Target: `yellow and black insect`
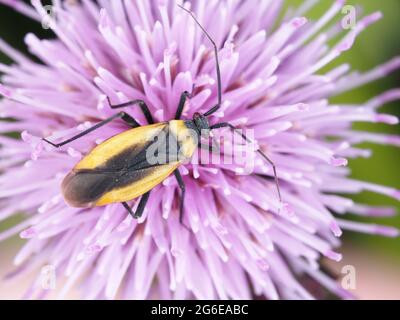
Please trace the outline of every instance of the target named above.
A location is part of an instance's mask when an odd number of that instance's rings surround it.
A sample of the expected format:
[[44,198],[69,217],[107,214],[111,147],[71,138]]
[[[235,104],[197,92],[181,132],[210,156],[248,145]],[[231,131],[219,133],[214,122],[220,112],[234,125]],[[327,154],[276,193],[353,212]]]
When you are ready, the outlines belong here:
[[[74,207],[91,207],[120,202],[134,218],[139,218],[142,214],[152,189],[173,173],[181,190],[180,201],[180,223],[183,221],[185,185],[178,168],[181,164],[190,159],[197,148],[201,137],[208,137],[211,130],[226,127],[236,133],[237,128],[226,122],[210,125],[207,118],[220,108],[222,99],[221,80],[217,45],[191,12],[182,7],[181,8],[189,13],[213,45],[215,57],[218,89],[218,103],[203,114],[195,113],[192,120],[180,120],[186,100],[192,96],[186,91],[182,92],[174,120],[154,124],[153,118],[145,102],[141,100],[135,100],[117,105],[109,105],[113,109],[136,105],[140,107],[149,125],[142,126],[133,118],[125,112],[120,112],[102,121],[77,135],[59,143],[54,143],[46,139],[42,139],[55,147],[61,147],[117,119],[121,119],[133,128],[116,135],[101,143],[82,159],[64,179],[62,183],[62,192],[67,203]],[[279,198],[281,199],[275,165],[260,149],[256,151],[273,167],[275,181]],[[126,202],[142,196],[134,213]],[[251,142],[246,136],[238,132],[246,142]],[[148,153],[153,147],[158,153]],[[155,160],[164,159],[163,163]]]

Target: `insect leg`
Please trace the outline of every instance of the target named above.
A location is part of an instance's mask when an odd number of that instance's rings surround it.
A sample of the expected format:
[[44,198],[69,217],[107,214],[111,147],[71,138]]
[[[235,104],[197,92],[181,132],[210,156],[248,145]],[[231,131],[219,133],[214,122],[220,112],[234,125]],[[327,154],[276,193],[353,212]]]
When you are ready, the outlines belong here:
[[133,117],[128,114],[124,113],[123,117],[122,115],[122,120],[126,122],[127,124],[133,128],[139,127],[141,126]]
[[182,114],[187,98],[192,98],[194,93],[195,88],[195,84],[192,85],[192,90],[190,93],[187,91],[185,91],[181,94],[180,99],[174,119],[178,120],[181,118]]
[[178,169],[177,168],[174,172],[174,174],[177,180],[179,186],[181,190],[180,201],[180,205],[179,220],[181,224],[183,224],[184,206],[185,191],[186,191],[185,185],[181,175]]
[[149,124],[153,124],[154,122],[154,120],[148,107],[144,101],[139,99],[134,100],[123,103],[122,104],[112,105],[110,100],[108,96],[107,98],[110,108],[114,109],[119,108],[127,107],[129,106],[138,105],[141,109],[145,117]]
[[134,219],[137,219],[141,217],[143,213],[145,207],[148,201],[149,197],[151,191],[149,191],[143,195],[142,196],[139,203],[137,208],[135,212],[133,212],[131,208],[126,202],[122,202],[122,204],[124,207]]
[[50,141],[45,138],[42,138],[42,140],[48,143],[57,148],[67,144],[84,136],[107,124],[116,119],[120,118],[128,124],[133,127],[137,127],[141,125],[132,117],[124,112],[120,112],[104,120],[74,136],[66,140],[59,143],[54,143]]
[[183,110],[186,100],[186,99],[191,97],[191,94],[189,92],[185,91],[181,94],[181,95],[177,110],[175,115],[175,119],[177,120],[181,118]]
[[[259,149],[258,148],[257,152],[260,156],[272,166],[273,170],[275,183],[280,203],[282,203],[282,201],[279,184],[279,179],[278,179],[276,167],[274,163],[264,152]],[[246,136],[246,135],[242,133],[234,126],[229,123],[225,122],[224,123],[220,123],[210,126],[210,130],[226,127],[230,128],[232,132],[239,134],[244,140],[250,143],[254,142]]]

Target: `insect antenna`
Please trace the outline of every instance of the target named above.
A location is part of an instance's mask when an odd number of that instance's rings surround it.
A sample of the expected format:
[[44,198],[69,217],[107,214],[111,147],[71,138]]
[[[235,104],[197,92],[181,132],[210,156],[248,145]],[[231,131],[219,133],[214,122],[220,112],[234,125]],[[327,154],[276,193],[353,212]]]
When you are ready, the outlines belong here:
[[[215,57],[216,65],[217,81],[218,89],[218,103],[205,113],[204,114],[206,117],[214,113],[221,107],[222,95],[222,90],[220,70],[218,54],[218,49],[215,42],[208,33],[205,29],[200,23],[195,16],[191,11],[178,4],[180,8],[190,14],[191,16],[212,44],[214,48]],[[279,185],[279,181],[275,164],[262,150],[255,151],[268,163],[272,166],[273,170],[274,179],[275,183],[280,204],[279,210],[282,208],[283,204]],[[210,126],[210,130],[227,127],[234,133],[238,133],[246,142],[252,143],[254,142],[244,134],[239,131],[236,127],[229,123],[225,122]]]
[[205,115],[203,116],[208,116],[214,113],[220,108],[222,100],[222,90],[221,79],[219,62],[218,53],[218,49],[215,42],[209,34],[205,29],[200,23],[195,16],[191,11],[178,4],[179,7],[183,10],[190,14],[193,19],[203,32],[212,44],[214,48],[214,50],[216,65],[217,83],[218,89],[217,87],[218,95],[218,103],[209,110],[203,114]]

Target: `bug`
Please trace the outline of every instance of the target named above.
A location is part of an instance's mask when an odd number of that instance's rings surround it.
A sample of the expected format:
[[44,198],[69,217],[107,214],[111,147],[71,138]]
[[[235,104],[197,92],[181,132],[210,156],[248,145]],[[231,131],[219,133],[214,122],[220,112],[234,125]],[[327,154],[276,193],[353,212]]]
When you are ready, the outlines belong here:
[[[91,150],[72,170],[64,179],[62,183],[62,193],[67,203],[74,207],[88,207],[101,206],[113,203],[121,203],[134,218],[141,218],[152,189],[173,173],[176,178],[180,191],[179,221],[183,224],[185,189],[185,185],[178,168],[186,161],[190,159],[198,147],[198,142],[203,137],[208,138],[212,130],[223,128],[229,128],[232,132],[240,135],[245,142],[252,142],[249,138],[228,122],[224,122],[210,125],[208,118],[221,107],[222,99],[221,79],[217,46],[209,34],[196,18],[192,12],[179,5],[179,7],[188,13],[212,44],[215,57],[217,81],[217,103],[203,114],[195,113],[190,121],[181,119],[186,100],[191,98],[191,94],[186,91],[181,94],[174,119],[166,122],[155,123],[148,107],[143,100],[134,100],[113,106],[108,98],[109,105],[113,109],[124,108],[130,106],[139,106],[149,124],[141,126],[135,119],[125,112],[119,112],[76,135],[59,143],[54,143],[45,138],[43,140],[57,148],[67,144],[115,120],[120,119],[127,123],[131,128],[108,139]],[[166,160],[162,163],[154,163],[148,156],[148,150],[155,146],[155,142],[164,147],[162,152]],[[259,149],[255,151],[273,168],[274,179],[280,203],[282,203],[277,174],[275,164]],[[142,196],[134,213],[126,202]]]

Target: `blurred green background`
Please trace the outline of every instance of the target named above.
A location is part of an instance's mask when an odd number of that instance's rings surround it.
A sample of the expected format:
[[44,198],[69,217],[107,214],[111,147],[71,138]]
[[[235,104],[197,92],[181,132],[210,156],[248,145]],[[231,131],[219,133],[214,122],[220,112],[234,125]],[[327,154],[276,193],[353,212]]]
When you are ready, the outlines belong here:
[[[376,11],[382,11],[384,18],[367,28],[358,38],[354,46],[328,67],[330,68],[348,62],[354,70],[366,71],[377,65],[381,64],[400,54],[400,39],[399,32],[400,0],[386,0],[382,1],[368,0],[348,0],[345,4],[354,5],[358,10],[358,5],[362,11],[363,15],[370,14]],[[352,171],[352,177],[400,189],[400,148],[364,143],[360,147],[372,150],[374,155],[368,159],[362,158],[350,161],[350,167]],[[330,100],[334,103],[358,103],[363,102],[387,90],[400,87],[400,71],[396,72],[387,77]],[[400,238],[393,239],[356,233],[345,233],[344,242],[347,244],[351,243],[358,245],[367,246],[375,250],[383,251],[400,262]],[[375,194],[365,192],[353,198],[359,202],[377,205],[387,205],[396,207],[400,212],[400,203],[396,200]],[[359,130],[367,130],[384,133],[400,134],[400,126],[390,126],[382,124],[373,124],[357,123],[354,127]],[[322,1],[307,16],[315,19],[322,15],[331,5],[332,1]],[[386,105],[379,110],[384,113],[390,113],[400,117],[400,102],[398,101]],[[393,218],[375,218],[373,222],[400,227],[400,218],[397,216]],[[304,1],[298,0],[288,0],[289,5],[298,5]],[[352,217],[356,220],[371,222],[371,218],[363,219]]]
[[[353,69],[365,71],[400,54],[400,39],[398,22],[400,18],[400,0],[386,0],[382,1],[370,0],[355,0],[346,2],[351,5],[362,6],[364,15],[380,10],[384,15],[384,19],[371,26],[358,37],[356,43],[351,50],[342,55],[330,68],[345,62],[350,63]],[[400,172],[399,168],[400,154],[400,148],[370,144],[364,144],[360,146],[373,150],[373,157],[369,159],[360,159],[351,161],[352,177],[393,187],[400,189]],[[26,53],[26,49],[23,40],[26,33],[32,32],[42,37],[52,37],[52,32],[41,28],[39,24],[19,14],[0,4],[0,36],[14,47]],[[347,247],[364,249],[375,252],[400,262],[400,239],[389,239],[382,237],[346,232],[343,240]],[[400,86],[400,73],[396,72],[388,77],[362,87],[342,96],[334,98],[332,102],[354,103],[363,102],[382,92]],[[378,205],[388,205],[400,208],[399,202],[385,197],[370,193],[358,194],[354,199],[361,202]],[[356,129],[367,129],[371,131],[400,134],[400,126],[356,124]],[[312,19],[320,17],[334,1],[323,0],[306,16]],[[400,217],[393,218],[365,219],[367,221],[400,227]],[[381,112],[394,114],[400,117],[400,102],[395,102],[382,107]],[[286,7],[300,5],[304,0],[286,0]],[[0,230],[4,230],[16,221],[15,220],[0,223]],[[0,61],[4,63],[12,63],[9,59],[0,53]],[[10,241],[6,241],[8,245],[14,245],[19,241],[16,237]],[[354,217],[350,217],[354,219],[361,219]],[[4,244],[0,244],[3,249]]]

